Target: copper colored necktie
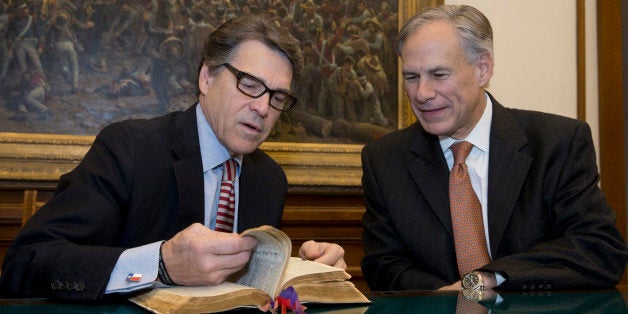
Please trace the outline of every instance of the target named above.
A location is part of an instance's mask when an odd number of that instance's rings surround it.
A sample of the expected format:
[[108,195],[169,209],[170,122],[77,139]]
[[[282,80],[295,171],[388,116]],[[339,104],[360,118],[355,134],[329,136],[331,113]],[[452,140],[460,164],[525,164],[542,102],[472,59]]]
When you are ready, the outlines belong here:
[[235,160],[231,158],[223,164],[223,175],[220,190],[218,206],[215,229],[217,231],[228,232],[232,233],[235,213],[235,186],[236,170],[237,164]]
[[461,277],[470,272],[483,266],[490,262],[484,232],[481,205],[472,187],[467,167],[465,161],[473,146],[470,142],[463,142],[454,143],[451,147],[454,158],[454,164],[450,172],[449,189],[450,206],[454,237],[456,255],[459,272]]

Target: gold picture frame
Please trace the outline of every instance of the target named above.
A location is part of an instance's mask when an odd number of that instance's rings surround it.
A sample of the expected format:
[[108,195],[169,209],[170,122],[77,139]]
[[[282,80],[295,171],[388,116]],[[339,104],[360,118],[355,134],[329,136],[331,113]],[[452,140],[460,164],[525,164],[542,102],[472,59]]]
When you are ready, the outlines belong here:
[[[7,188],[24,186],[35,187],[54,187],[61,175],[72,170],[80,161],[93,142],[94,136],[88,135],[38,134],[1,132],[0,137],[0,185]],[[363,145],[355,144],[333,144],[266,142],[260,147],[282,166],[285,171],[290,187],[317,188],[359,188],[361,184],[361,164],[360,155]],[[399,26],[417,12],[425,8],[443,3],[443,0],[423,0],[417,1],[403,0],[398,3]],[[416,120],[409,107],[407,98],[398,83],[398,128],[406,127]]]

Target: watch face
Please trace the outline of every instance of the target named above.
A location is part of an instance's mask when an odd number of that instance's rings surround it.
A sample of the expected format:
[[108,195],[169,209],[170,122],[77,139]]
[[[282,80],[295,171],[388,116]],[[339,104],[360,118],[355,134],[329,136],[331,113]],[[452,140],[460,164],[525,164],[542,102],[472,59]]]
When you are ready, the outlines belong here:
[[480,285],[480,279],[481,281],[479,274],[473,272],[468,274],[463,278],[462,286],[467,289],[477,289]]

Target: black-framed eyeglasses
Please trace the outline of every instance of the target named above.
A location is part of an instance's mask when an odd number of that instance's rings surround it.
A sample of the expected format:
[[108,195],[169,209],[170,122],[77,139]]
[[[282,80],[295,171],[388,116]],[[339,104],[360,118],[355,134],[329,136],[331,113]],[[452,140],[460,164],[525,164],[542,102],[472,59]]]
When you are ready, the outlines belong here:
[[261,80],[254,76],[237,69],[228,63],[223,63],[222,66],[225,66],[229,71],[235,75],[237,81],[236,85],[239,91],[252,98],[258,98],[268,92],[270,96],[269,105],[274,108],[280,111],[288,111],[296,104],[297,98],[286,92],[274,90],[267,87]]

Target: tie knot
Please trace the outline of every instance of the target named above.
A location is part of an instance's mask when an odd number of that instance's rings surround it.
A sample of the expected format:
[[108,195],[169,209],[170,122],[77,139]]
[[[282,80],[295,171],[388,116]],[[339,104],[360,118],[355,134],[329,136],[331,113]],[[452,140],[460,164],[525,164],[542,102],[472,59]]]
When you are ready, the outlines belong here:
[[466,159],[468,156],[473,146],[472,144],[466,141],[462,141],[454,144],[450,147],[454,157],[454,165],[465,163]]
[[237,163],[233,158],[229,158],[223,165],[223,175],[222,180],[225,181],[234,181],[236,174]]

